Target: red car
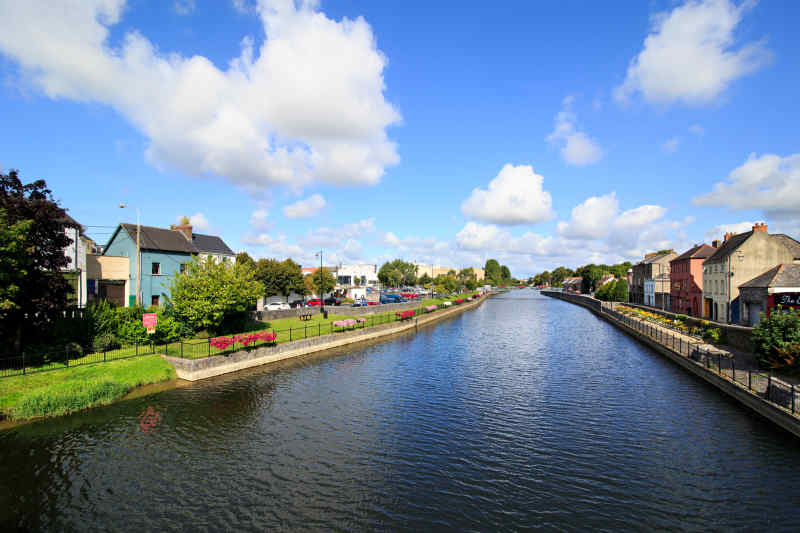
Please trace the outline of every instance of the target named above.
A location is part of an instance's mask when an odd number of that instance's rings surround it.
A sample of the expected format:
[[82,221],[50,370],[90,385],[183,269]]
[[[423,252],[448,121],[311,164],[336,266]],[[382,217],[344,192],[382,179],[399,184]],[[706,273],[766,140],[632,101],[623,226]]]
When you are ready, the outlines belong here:
[[309,300],[306,304],[307,307],[320,306],[322,306],[322,300],[318,298],[317,299],[313,299]]

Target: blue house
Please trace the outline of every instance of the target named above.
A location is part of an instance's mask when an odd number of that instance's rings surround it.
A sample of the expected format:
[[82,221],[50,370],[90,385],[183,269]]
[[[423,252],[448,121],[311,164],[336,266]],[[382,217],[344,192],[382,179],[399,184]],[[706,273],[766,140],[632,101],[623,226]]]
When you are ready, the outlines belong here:
[[[235,254],[219,237],[192,233],[192,225],[173,225],[168,229],[146,226],[139,226],[141,277],[141,301],[144,306],[160,305],[170,296],[169,287],[172,277],[175,273],[184,271],[186,265],[194,255],[201,258],[212,257],[219,261],[235,261]],[[116,229],[104,249],[103,256],[129,257],[130,275],[128,305],[134,305],[136,301],[136,289],[137,269],[136,252],[137,224],[121,223]]]

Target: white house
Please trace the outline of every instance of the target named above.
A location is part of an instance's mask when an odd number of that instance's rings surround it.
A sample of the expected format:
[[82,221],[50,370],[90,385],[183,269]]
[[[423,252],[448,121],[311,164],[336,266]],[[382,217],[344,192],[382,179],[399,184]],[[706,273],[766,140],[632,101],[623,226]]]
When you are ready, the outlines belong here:
[[74,292],[69,296],[70,304],[79,307],[85,307],[87,302],[87,266],[86,262],[87,246],[89,239],[84,236],[84,228],[68,215],[66,215],[66,220],[80,226],[77,228],[68,227],[64,228],[65,234],[72,240],[72,244],[64,248],[64,254],[69,260],[68,266],[62,269],[65,277],[73,287]]
[[337,281],[337,288],[345,288],[353,286],[365,287],[368,286],[375,286],[379,283],[377,275],[378,269],[377,265],[371,264],[354,264],[352,265],[340,265],[336,270],[335,274]]

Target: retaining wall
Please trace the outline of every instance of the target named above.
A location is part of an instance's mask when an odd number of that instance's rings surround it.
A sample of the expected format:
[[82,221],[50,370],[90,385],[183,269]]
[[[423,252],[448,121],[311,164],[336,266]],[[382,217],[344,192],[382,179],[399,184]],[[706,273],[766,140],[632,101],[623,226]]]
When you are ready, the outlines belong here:
[[[626,332],[662,355],[734,398],[760,415],[800,438],[800,419],[787,410],[769,402],[750,391],[742,385],[724,377],[685,357],[666,346],[602,312],[602,305],[600,301],[586,296],[569,294],[553,291],[542,291],[543,294],[583,306],[589,309],[600,317]],[[594,300],[597,304],[593,303],[589,300]]]
[[[270,346],[263,346],[248,350],[242,350],[223,356],[215,356],[199,359],[184,359],[167,356],[162,356],[173,365],[179,378],[191,381],[200,380],[315,352],[417,329],[418,327],[430,324],[445,318],[456,315],[480,305],[489,295],[485,295],[478,300],[419,316],[407,321],[393,322],[376,326],[336,333]],[[408,305],[406,304],[387,304],[384,308],[390,305]]]

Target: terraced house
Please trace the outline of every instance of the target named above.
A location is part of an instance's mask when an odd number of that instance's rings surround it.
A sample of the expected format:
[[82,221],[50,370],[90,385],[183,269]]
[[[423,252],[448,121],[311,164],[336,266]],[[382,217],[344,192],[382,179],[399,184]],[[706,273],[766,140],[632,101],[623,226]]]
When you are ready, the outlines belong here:
[[193,233],[191,225],[173,225],[168,229],[146,226],[139,226],[139,261],[137,261],[137,224],[120,223],[103,251],[104,256],[129,258],[130,282],[126,284],[128,288],[128,305],[136,304],[137,279],[139,279],[140,302],[146,306],[163,304],[170,294],[169,289],[170,280],[175,273],[184,271],[186,265],[195,255],[203,259],[210,257],[223,262],[235,262],[235,254],[220,237]]
[[703,262],[703,284],[704,316],[716,321],[731,323],[742,322],[739,303],[739,285],[753,279],[779,264],[800,262],[800,242],[784,234],[767,234],[767,224],[758,223],[753,226],[751,231],[739,234],[726,233],[716,252]]

